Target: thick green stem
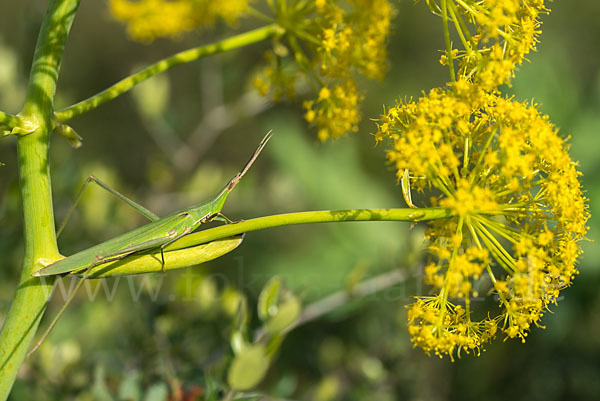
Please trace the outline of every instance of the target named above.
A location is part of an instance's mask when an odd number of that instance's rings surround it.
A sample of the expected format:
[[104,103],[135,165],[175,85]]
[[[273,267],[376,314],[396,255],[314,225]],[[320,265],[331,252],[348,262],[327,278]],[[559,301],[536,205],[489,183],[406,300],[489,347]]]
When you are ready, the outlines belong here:
[[101,92],[85,100],[56,112],[56,117],[60,123],[65,122],[79,115],[96,108],[102,104],[113,99],[126,92],[143,81],[157,74],[179,65],[191,62],[204,57],[247,46],[265,40],[282,33],[282,28],[275,24],[271,24],[212,44],[198,47],[180,52],[174,55],[159,61],[144,69],[120,81]]
[[25,354],[42,316],[54,280],[42,280],[31,277],[32,272],[38,269],[41,263],[55,260],[60,257],[57,247],[55,234],[48,160],[48,138],[53,125],[53,101],[64,47],[74,16],[79,4],[79,0],[51,0],[40,31],[33,61],[25,104],[19,116],[28,126],[37,127],[31,134],[18,137],[18,159],[24,221],[25,249],[21,277],[5,322],[0,333],[0,401],[7,398]]
[[[396,209],[358,209],[344,210],[299,212],[275,215],[246,220],[231,224],[227,224],[187,235],[172,245],[178,249],[229,237],[239,234],[263,229],[290,225],[333,222],[364,221],[397,221],[414,222],[446,218],[453,216],[452,210],[445,208],[424,208],[420,209],[408,208],[400,208]],[[167,246],[167,250],[172,249]]]

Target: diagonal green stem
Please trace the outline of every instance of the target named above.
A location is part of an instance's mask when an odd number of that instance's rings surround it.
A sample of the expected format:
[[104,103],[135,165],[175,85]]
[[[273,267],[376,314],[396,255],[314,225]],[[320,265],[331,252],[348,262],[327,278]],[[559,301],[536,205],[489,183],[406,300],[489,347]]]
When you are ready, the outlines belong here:
[[85,100],[56,112],[56,118],[62,123],[88,111],[92,110],[128,91],[136,85],[157,74],[179,65],[191,62],[204,57],[227,51],[236,49],[256,43],[260,42],[282,33],[282,28],[276,24],[272,24],[267,26],[255,29],[209,45],[202,46],[183,51],[155,63],[136,73],[125,78],[99,93]]
[[32,272],[38,269],[41,262],[55,260],[60,257],[56,242],[48,161],[48,139],[53,123],[53,103],[64,46],[80,0],[49,0],[48,9],[43,21],[33,59],[25,104],[19,116],[23,124],[36,128],[31,134],[18,137],[18,159],[24,222],[25,250],[20,281],[0,334],[0,401],[7,398],[31,340],[42,316],[54,279],[42,281],[31,277]]

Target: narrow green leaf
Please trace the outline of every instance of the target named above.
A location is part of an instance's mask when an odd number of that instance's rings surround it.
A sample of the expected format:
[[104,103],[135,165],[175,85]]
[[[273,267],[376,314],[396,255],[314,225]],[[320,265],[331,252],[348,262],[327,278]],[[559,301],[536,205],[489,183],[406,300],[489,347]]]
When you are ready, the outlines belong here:
[[[215,241],[193,247],[164,252],[165,270],[173,270],[193,266],[213,260],[230,252],[237,248],[241,243],[243,239],[243,235],[239,235]],[[126,275],[138,274],[162,271],[162,261],[160,251],[154,250],[150,253],[142,253],[129,256],[121,260],[105,263],[90,269],[90,278],[99,278]],[[83,270],[77,274],[87,274]]]

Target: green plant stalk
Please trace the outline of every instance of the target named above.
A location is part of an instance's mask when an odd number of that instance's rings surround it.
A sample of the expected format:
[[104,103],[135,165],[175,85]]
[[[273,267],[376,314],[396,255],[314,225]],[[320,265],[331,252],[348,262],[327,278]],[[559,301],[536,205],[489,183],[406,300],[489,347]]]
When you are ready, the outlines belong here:
[[50,0],[39,35],[34,55],[24,108],[19,115],[21,120],[36,129],[29,135],[18,136],[18,158],[20,182],[24,219],[25,252],[20,280],[0,335],[0,400],[5,400],[8,396],[28,347],[41,319],[54,280],[47,280],[43,283],[38,279],[31,276],[32,272],[38,269],[40,264],[60,258],[56,241],[48,160],[48,138],[53,125],[53,103],[58,75],[65,43],[80,0]]
[[240,234],[263,229],[290,225],[335,222],[366,221],[396,221],[415,222],[447,218],[454,215],[451,209],[445,208],[398,208],[396,209],[363,209],[312,211],[281,214],[245,220],[208,229],[185,236],[164,250],[168,251],[174,249],[179,249],[225,238]]
[[[184,268],[216,258],[233,250],[239,246],[242,240],[241,234],[264,229],[291,225],[336,222],[367,221],[395,221],[414,222],[446,218],[454,216],[452,209],[442,208],[425,208],[421,209],[407,208],[397,209],[364,209],[312,211],[281,214],[245,220],[208,229],[187,235],[176,241],[164,249],[165,270]],[[149,251],[129,256],[123,259],[109,262],[98,265],[89,270],[85,270],[75,273],[92,278],[100,278],[162,271],[161,255],[157,248]]]
[[186,50],[164,59],[157,62],[136,73],[125,78],[99,93],[87,99],[56,112],[56,117],[58,122],[62,123],[88,111],[92,110],[130,90],[136,85],[157,74],[179,65],[191,62],[204,57],[240,48],[263,41],[272,37],[283,33],[283,29],[276,24],[272,24],[249,31],[215,43]]
[[12,115],[11,114],[0,111],[0,128],[11,129],[21,124],[21,120],[18,116]]

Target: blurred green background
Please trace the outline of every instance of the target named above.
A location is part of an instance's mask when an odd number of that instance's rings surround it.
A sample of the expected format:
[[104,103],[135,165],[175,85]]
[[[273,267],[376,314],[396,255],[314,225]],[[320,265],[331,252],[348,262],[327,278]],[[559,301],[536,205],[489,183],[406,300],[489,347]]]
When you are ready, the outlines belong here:
[[[164,400],[168,384],[178,383],[192,399],[223,374],[223,361],[229,355],[229,316],[221,310],[229,288],[244,291],[253,305],[262,286],[276,273],[307,304],[357,281],[394,269],[404,269],[408,281],[385,292],[366,297],[293,331],[286,339],[259,391],[276,399],[313,400],[597,400],[600,396],[600,316],[598,220],[592,217],[579,276],[544,320],[545,329],[533,328],[526,343],[499,337],[479,357],[464,355],[454,363],[427,355],[411,346],[406,329],[405,305],[420,291],[419,266],[424,257],[421,228],[398,223],[357,223],[287,227],[252,233],[236,251],[204,266],[168,274],[107,281],[94,297],[94,286],[82,291],[39,351],[22,368],[10,399]],[[84,147],[75,151],[61,137],[52,137],[51,156],[56,219],[61,222],[84,178],[93,173],[160,215],[209,197],[240,168],[265,132],[271,128],[276,134],[254,168],[230,198],[224,211],[232,220],[290,211],[368,207],[398,207],[404,204],[392,170],[385,164],[383,148],[373,146],[374,118],[397,98],[417,96],[424,90],[443,85],[448,73],[437,61],[443,42],[441,23],[424,5],[400,0],[390,46],[390,68],[386,82],[362,82],[366,95],[360,132],[326,144],[317,143],[316,134],[303,121],[299,103],[274,105],[255,96],[248,74],[258,69],[269,43],[180,66],[128,94],[70,122],[84,140]],[[552,14],[543,18],[543,34],[537,50],[519,70],[510,92],[520,100],[533,99],[566,136],[571,136],[571,156],[579,161],[593,217],[600,214],[594,200],[600,197],[600,86],[599,3],[585,0],[551,2]],[[229,32],[225,26],[147,45],[127,41],[123,26],[111,19],[105,1],[83,1],[66,48],[58,92],[59,107],[84,99],[146,64],[186,48],[221,38]],[[0,5],[0,109],[18,113],[45,2],[17,1]],[[4,319],[14,292],[23,252],[21,218],[14,137],[0,142],[0,214],[0,322]],[[143,220],[95,187],[90,190],[59,242],[62,253],[69,254],[141,224]],[[42,325],[57,313],[63,301],[57,289]],[[238,29],[244,30],[252,24],[242,20]]]

